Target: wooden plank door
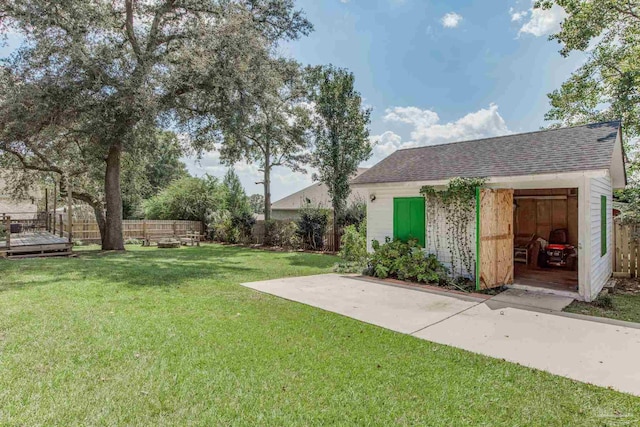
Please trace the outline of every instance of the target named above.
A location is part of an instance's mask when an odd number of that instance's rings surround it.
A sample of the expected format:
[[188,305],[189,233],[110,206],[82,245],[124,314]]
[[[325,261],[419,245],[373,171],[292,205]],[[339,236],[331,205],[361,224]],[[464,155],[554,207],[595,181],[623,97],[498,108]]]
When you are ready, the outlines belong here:
[[478,266],[479,268],[477,284],[477,289],[487,289],[513,283],[513,189],[479,189],[479,222]]

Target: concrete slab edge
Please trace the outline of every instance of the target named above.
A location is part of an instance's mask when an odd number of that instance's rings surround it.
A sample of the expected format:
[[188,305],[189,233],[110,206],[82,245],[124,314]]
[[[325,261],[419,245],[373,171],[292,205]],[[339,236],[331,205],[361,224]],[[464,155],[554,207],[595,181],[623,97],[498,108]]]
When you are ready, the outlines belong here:
[[386,280],[378,279],[368,276],[361,276],[347,276],[353,279],[389,286],[401,288],[419,292],[423,292],[458,299],[469,302],[484,302],[490,299],[490,296],[486,296],[479,297],[472,293],[468,294],[450,292],[445,290],[441,290],[433,289],[433,287],[429,288],[418,287],[413,285],[405,285],[400,283],[392,282]]

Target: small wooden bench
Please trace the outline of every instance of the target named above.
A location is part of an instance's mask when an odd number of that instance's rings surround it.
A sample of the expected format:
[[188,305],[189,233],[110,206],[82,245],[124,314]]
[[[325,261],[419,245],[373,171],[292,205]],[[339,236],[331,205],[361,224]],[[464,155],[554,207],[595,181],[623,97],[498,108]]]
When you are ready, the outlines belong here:
[[157,244],[160,240],[169,238],[173,238],[174,237],[170,235],[166,235],[168,234],[164,232],[146,232],[143,239],[143,246],[151,246],[152,242]]
[[194,245],[200,246],[200,240],[201,237],[199,232],[190,232],[186,233],[185,237],[180,238],[180,241],[185,245],[196,246]]

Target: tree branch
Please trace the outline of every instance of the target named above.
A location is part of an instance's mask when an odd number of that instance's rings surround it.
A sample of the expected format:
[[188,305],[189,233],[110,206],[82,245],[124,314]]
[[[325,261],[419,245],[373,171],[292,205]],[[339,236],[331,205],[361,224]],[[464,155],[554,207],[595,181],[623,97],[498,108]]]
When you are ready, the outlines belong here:
[[126,21],[125,22],[126,32],[128,39],[132,46],[133,50],[138,58],[139,62],[143,60],[143,55],[134,32],[133,17],[133,0],[125,0]]

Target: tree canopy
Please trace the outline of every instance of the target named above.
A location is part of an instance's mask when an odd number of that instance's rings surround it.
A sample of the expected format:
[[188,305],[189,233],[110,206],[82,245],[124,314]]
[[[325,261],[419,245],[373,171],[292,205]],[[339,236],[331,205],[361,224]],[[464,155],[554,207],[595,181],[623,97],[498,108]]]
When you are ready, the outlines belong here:
[[[21,135],[2,136],[3,144],[21,142],[27,149],[14,155],[28,159],[39,156],[30,145],[31,140],[60,145],[58,153],[65,156],[73,150],[87,149],[94,158],[102,159],[104,171],[105,217],[102,240],[103,249],[123,249],[122,220],[121,161],[124,152],[136,151],[140,135],[148,133],[158,125],[174,124],[191,135],[191,145],[197,150],[208,149],[219,134],[220,124],[242,126],[256,93],[264,88],[262,71],[273,62],[274,48],[280,40],[290,40],[309,33],[312,27],[301,12],[294,9],[293,0],[152,0],[146,1],[70,0],[52,3],[48,0],[5,0],[0,5],[0,27],[20,32],[25,41],[17,51],[3,62],[3,72],[16,92],[35,91],[36,96],[9,98],[5,106],[23,113]],[[68,162],[70,171],[60,170],[66,174],[74,173],[71,155]]]
[[221,149],[221,159],[229,165],[241,160],[257,164],[263,176],[262,184],[264,188],[264,208],[265,220],[269,220],[271,215],[271,174],[274,167],[283,166],[298,172],[305,172],[304,165],[309,161],[308,152],[311,142],[309,133],[310,123],[309,116],[310,110],[306,102],[306,90],[299,64],[285,59],[273,62],[265,71],[264,87],[256,91],[251,110],[247,116],[247,123],[240,126],[234,123],[224,123],[224,143]]
[[587,53],[587,60],[556,90],[549,94],[551,108],[545,117],[549,120],[556,120],[565,125],[581,124],[598,121],[621,120],[627,157],[627,174],[630,185],[617,196],[628,205],[621,218],[637,222],[640,209],[640,186],[637,142],[640,134],[640,0],[545,0],[537,2],[536,7],[549,8],[554,4],[563,7],[567,14],[560,31],[549,38],[561,44],[560,54],[568,57],[574,50]]

